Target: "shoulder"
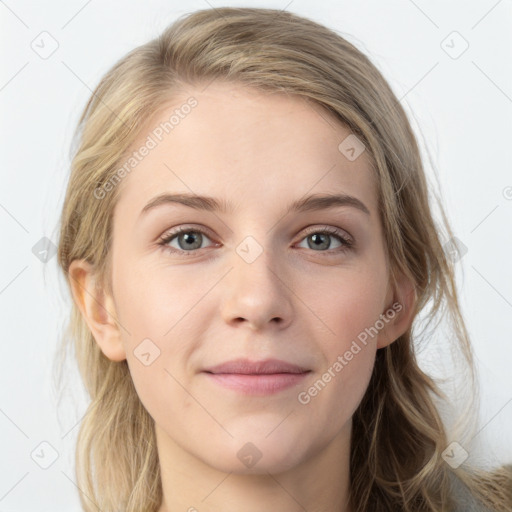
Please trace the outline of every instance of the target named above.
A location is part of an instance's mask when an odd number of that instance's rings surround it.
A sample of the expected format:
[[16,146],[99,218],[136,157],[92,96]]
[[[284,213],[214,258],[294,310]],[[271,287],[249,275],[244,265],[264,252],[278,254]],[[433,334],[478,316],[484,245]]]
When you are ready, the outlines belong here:
[[494,512],[475,499],[466,485],[454,474],[452,474],[452,493],[456,506],[454,512]]

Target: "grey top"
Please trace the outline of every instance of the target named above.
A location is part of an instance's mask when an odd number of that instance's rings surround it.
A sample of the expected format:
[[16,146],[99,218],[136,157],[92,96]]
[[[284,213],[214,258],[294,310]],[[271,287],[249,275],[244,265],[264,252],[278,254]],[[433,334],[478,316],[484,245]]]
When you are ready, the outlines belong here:
[[493,512],[492,510],[481,504],[472,496],[467,486],[458,478],[452,473],[453,493],[454,499],[456,503],[456,508],[453,512]]

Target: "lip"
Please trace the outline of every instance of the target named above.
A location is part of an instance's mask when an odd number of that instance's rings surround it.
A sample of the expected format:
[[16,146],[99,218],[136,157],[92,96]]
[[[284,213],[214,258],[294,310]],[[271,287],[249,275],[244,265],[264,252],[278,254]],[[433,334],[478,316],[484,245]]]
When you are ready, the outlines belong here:
[[259,361],[253,361],[243,358],[239,358],[212,367],[206,368],[203,371],[216,374],[244,374],[248,375],[261,374],[268,374],[289,373],[298,374],[310,371],[310,369],[278,359],[267,359]]
[[247,359],[237,359],[205,369],[202,373],[217,384],[244,394],[263,395],[274,394],[301,383],[311,370],[298,365],[275,359],[268,359],[261,361],[251,361]]

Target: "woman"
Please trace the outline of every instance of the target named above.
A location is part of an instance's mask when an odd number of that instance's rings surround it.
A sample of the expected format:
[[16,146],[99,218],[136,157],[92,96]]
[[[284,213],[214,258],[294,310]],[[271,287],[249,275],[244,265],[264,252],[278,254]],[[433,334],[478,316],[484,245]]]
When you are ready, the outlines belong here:
[[[77,147],[62,214],[58,259],[74,298],[70,328],[81,373],[92,400],[81,426],[77,448],[77,476],[84,510],[139,512],[266,510],[392,511],[512,510],[511,468],[503,467],[490,472],[469,466],[461,433],[446,431],[435,400],[447,398],[417,363],[415,349],[420,335],[413,331],[421,311],[430,323],[442,313],[453,323],[454,335],[451,342],[474,379],[471,346],[460,310],[454,278],[454,261],[446,255],[428,200],[428,190],[416,140],[402,107],[375,66],[349,42],[323,26],[293,14],[270,9],[224,8],[196,12],[179,20],[156,39],[130,52],[103,77],[80,118]],[[443,215],[449,240],[453,236]]]

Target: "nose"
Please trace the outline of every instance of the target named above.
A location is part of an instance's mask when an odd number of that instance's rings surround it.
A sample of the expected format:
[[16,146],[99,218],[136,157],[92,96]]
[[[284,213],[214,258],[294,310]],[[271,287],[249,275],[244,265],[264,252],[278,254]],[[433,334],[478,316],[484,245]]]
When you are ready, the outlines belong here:
[[273,327],[281,329],[285,328],[291,323],[293,312],[291,298],[293,294],[290,284],[286,282],[285,273],[280,265],[276,263],[276,259],[266,248],[254,261],[250,262],[237,254],[233,254],[232,269],[223,281],[222,302],[221,310],[224,321],[232,326],[245,325],[254,331],[258,331]]

